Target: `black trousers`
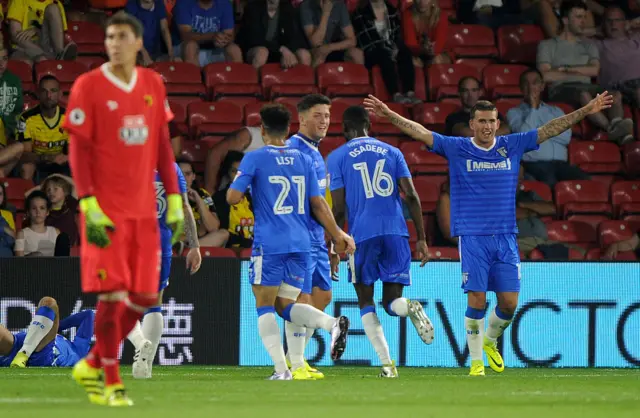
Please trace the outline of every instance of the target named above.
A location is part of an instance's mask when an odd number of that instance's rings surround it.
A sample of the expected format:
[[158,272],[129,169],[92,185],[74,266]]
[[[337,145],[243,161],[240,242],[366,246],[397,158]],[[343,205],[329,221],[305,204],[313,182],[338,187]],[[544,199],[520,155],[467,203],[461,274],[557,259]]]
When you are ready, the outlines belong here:
[[410,50],[404,44],[399,47],[395,62],[392,60],[391,51],[381,47],[368,50],[365,53],[365,65],[368,69],[372,69],[376,65],[380,66],[382,78],[389,94],[392,96],[400,91],[400,87],[398,81],[400,79],[403,92],[414,91],[415,83],[415,69],[413,63],[413,58]]

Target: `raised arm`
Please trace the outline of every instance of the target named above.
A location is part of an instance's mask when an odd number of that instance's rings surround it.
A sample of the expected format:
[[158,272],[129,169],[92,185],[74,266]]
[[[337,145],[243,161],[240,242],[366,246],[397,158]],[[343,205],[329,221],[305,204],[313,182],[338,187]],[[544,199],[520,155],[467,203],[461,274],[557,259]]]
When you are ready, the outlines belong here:
[[567,115],[554,119],[537,129],[538,135],[537,143],[540,144],[547,140],[556,136],[571,128],[575,124],[579,122],[587,116],[587,115],[597,113],[604,109],[610,108],[613,102],[613,97],[606,91],[598,95],[585,106]]
[[416,140],[420,141],[426,144],[429,148],[433,148],[433,137],[432,132],[418,123],[405,118],[394,112],[385,104],[374,96],[369,94],[368,98],[364,99],[364,107],[369,111],[374,113],[379,117],[383,117],[389,120],[394,125],[399,128],[402,132]]

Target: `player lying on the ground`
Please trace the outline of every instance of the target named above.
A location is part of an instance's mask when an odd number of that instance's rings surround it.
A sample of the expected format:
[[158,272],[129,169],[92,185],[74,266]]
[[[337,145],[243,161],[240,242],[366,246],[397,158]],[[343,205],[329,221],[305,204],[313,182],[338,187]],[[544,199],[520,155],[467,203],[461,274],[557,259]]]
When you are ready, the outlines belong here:
[[[92,310],[85,310],[70,316],[61,321],[59,317],[57,301],[51,297],[43,297],[40,301],[34,316],[28,327],[26,332],[11,333],[4,326],[0,325],[0,367],[22,368],[27,367],[69,367],[74,365],[89,352],[94,328],[94,314]],[[76,336],[72,342],[58,333],[71,328],[76,328]]]
[[[134,361],[132,368],[133,377],[139,379],[147,379],[152,377],[152,366],[163,332],[164,320],[162,314],[162,299],[164,289],[168,286],[172,259],[172,230],[166,222],[167,195],[160,177],[156,172],[155,186],[157,205],[157,215],[160,229],[162,258],[159,276],[159,297],[157,305],[149,309],[145,313],[143,322],[138,321],[127,337],[135,347]],[[186,257],[187,267],[193,275],[199,270],[202,261],[196,223],[187,195],[187,183],[181,170],[177,163],[174,164],[183,201],[183,209],[185,216],[185,231],[188,244],[190,249]]]
[[276,311],[285,320],[304,327],[326,329],[331,335],[331,358],[337,361],[343,354],[346,344],[349,322],[345,316],[334,318],[308,304],[296,303],[311,267],[311,239],[309,229],[311,212],[334,239],[338,250],[352,253],[355,248],[354,240],[338,227],[326,202],[320,193],[317,179],[311,159],[306,155],[285,145],[291,118],[290,112],[282,105],[268,105],[261,108],[262,132],[266,147],[246,154],[242,161],[235,179],[227,192],[227,200],[230,205],[237,204],[250,186],[256,224],[249,277],[256,300],[259,334],[275,366],[275,371],[269,380],[292,380],[292,374],[287,366],[279,329],[275,316]]
[[421,339],[427,344],[432,344],[434,336],[434,328],[420,303],[402,297],[404,287],[411,284],[410,272],[412,255],[408,239],[409,235],[403,213],[400,191],[404,194],[418,236],[417,251],[422,261],[421,268],[428,260],[428,251],[420,201],[403,154],[396,148],[367,135],[371,125],[368,112],[362,106],[352,106],[345,110],[343,117],[343,130],[348,142],[332,152],[327,159],[334,214],[339,226],[344,224],[345,213],[348,213],[349,230],[357,245],[356,253],[349,258],[350,281],[354,284],[357,295],[364,329],[382,364],[380,377],[395,378],[398,374],[395,364],[391,359],[388,345],[375,309],[375,303],[373,299],[375,281],[383,281],[383,307],[389,315],[410,318]]
[[[459,237],[459,247],[462,270],[462,287],[467,295],[467,308],[465,316],[465,326],[471,361],[470,375],[481,376],[485,374],[483,356],[483,348],[487,355],[490,367],[497,372],[504,371],[504,362],[497,348],[497,339],[511,323],[517,305],[520,288],[520,259],[516,236],[518,232],[515,214],[515,197],[521,158],[525,152],[537,149],[539,144],[569,129],[588,115],[611,107],[614,98],[605,91],[583,107],[567,115],[554,119],[536,130],[496,137],[496,132],[500,125],[495,105],[487,101],[480,101],[471,109],[469,126],[475,134],[473,138],[449,137],[438,134],[393,112],[383,102],[372,96],[365,100],[365,107],[380,117],[385,117],[406,134],[424,143],[434,152],[448,159],[450,179],[451,221],[451,237]],[[498,306],[490,314],[485,337],[484,322],[487,290],[497,293]]]

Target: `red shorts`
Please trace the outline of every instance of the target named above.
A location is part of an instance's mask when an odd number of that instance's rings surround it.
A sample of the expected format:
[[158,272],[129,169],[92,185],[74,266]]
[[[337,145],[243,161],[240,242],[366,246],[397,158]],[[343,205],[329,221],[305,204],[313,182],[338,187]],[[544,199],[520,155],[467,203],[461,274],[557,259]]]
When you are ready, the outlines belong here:
[[127,291],[133,293],[157,293],[160,267],[160,239],[158,223],[157,219],[130,219],[118,220],[111,217],[116,227],[115,232],[108,232],[111,242],[107,248],[100,248],[87,242],[83,218],[81,222],[81,270],[82,290],[86,293],[108,293],[118,291]]

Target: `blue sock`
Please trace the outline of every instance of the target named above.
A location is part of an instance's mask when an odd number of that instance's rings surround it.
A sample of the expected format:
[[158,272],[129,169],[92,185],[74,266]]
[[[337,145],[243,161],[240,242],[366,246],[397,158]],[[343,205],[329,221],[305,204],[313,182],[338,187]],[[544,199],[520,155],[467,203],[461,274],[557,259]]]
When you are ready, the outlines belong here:
[[466,310],[465,316],[468,318],[473,319],[480,319],[484,318],[486,312],[482,309],[478,309],[474,308],[468,306]]
[[282,318],[287,321],[292,322],[291,319],[291,310],[294,305],[293,303],[285,307],[281,315]]
[[513,314],[511,315],[506,314],[500,310],[498,306],[496,306],[495,311],[496,316],[501,319],[506,321],[510,321],[513,317]]
[[367,314],[372,312],[375,313],[376,311],[375,306],[371,305],[370,305],[361,309],[360,312],[361,317],[362,317]]
[[160,306],[155,306],[157,307],[148,308],[144,315],[152,313],[157,312],[161,313],[162,311],[162,307]]
[[259,307],[255,310],[257,310],[258,317],[268,313],[275,313],[275,307],[271,306],[266,306],[264,307]]

